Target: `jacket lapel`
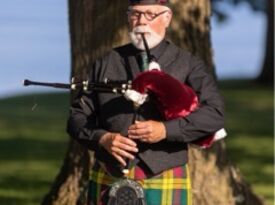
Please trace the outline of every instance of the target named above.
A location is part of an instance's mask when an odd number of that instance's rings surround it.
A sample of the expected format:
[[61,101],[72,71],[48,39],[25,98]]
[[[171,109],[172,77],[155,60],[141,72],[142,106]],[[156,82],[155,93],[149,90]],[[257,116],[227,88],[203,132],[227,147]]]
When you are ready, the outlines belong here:
[[132,55],[130,56],[128,56],[128,63],[130,63],[126,66],[127,68],[131,73],[131,76],[133,80],[140,72],[139,66],[137,61],[136,56]]
[[176,59],[176,58],[178,55],[178,49],[175,49],[173,45],[170,43],[169,42],[167,46],[164,50],[164,51],[157,60],[160,65],[162,70],[169,73],[168,70],[169,72],[168,68],[170,67],[169,65],[173,63]]

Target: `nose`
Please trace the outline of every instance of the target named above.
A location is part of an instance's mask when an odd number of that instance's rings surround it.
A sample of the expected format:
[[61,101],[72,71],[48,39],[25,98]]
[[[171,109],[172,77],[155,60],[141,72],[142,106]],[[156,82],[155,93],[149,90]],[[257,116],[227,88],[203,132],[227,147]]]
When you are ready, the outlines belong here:
[[141,13],[138,19],[138,25],[146,25],[147,23],[147,19],[146,19],[144,14],[142,13]]

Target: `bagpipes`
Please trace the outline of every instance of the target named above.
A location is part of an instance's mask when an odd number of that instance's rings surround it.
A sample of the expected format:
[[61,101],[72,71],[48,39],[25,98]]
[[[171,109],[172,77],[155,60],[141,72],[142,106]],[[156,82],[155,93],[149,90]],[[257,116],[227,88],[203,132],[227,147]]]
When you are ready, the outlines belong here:
[[[150,52],[145,36],[142,34],[143,41],[148,58],[149,66],[148,70],[141,73],[132,81],[119,82],[106,80],[103,82],[95,83],[87,81],[77,82],[72,81],[72,84],[36,82],[28,80],[24,80],[24,86],[34,85],[51,87],[63,89],[69,89],[73,90],[82,89],[86,91],[105,92],[110,93],[121,94],[125,96],[125,98],[132,101],[135,108],[135,110],[144,103],[149,95],[153,95],[157,102],[158,109],[165,120],[169,120],[186,117],[195,110],[199,108],[199,101],[197,96],[193,89],[185,84],[179,81],[165,72],[161,71],[160,67]],[[145,205],[144,193],[141,185],[134,180],[128,179],[127,175],[129,172],[128,166],[130,161],[123,171],[125,178],[112,185],[109,194],[108,205],[128,204],[131,205]],[[222,129],[208,136],[190,143],[197,145],[202,148],[208,148],[216,141],[225,137],[226,133],[224,129]],[[135,112],[133,122],[134,124],[137,113]]]
[[[70,84],[62,83],[54,83],[33,81],[26,79],[22,82],[24,86],[28,86],[32,85],[57,88],[60,89],[68,89],[73,90],[82,89],[85,91],[90,91],[111,93],[124,95],[127,99],[133,101],[134,106],[138,107],[144,103],[149,93],[153,94],[157,100],[158,109],[163,116],[165,120],[170,120],[187,116],[192,112],[199,108],[199,104],[198,99],[193,89],[166,73],[160,70],[160,66],[155,61],[154,57],[151,56],[145,37],[142,35],[149,61],[150,61],[148,70],[141,73],[132,81],[111,81],[105,78],[104,82],[100,82],[78,81],[74,82],[74,79]],[[216,141],[225,137],[226,133],[223,128],[212,135],[195,141],[190,143],[197,145],[202,148],[209,148]]]

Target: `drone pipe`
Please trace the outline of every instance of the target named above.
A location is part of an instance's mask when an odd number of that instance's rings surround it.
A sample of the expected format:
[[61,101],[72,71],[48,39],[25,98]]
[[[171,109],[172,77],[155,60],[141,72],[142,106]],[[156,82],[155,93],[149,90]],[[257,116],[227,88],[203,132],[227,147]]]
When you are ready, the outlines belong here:
[[25,86],[36,85],[40,86],[51,87],[65,89],[71,89],[72,84],[71,86],[71,84],[59,83],[51,83],[43,82],[31,81],[27,79],[26,78],[23,82],[24,87]]

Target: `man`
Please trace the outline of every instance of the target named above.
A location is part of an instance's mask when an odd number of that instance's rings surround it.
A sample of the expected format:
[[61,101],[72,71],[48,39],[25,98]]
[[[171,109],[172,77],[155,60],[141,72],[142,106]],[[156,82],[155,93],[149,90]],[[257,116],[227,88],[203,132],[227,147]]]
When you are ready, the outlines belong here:
[[140,107],[138,114],[139,120],[133,123],[134,109],[132,103],[126,100],[123,96],[96,92],[82,93],[73,104],[68,122],[68,131],[71,136],[89,149],[94,150],[96,159],[90,175],[89,200],[91,204],[106,204],[108,192],[111,185],[123,177],[122,168],[126,166],[128,160],[131,161],[129,178],[134,179],[143,186],[147,205],[191,204],[191,189],[187,161],[188,143],[210,135],[223,127],[224,123],[223,115],[224,111],[224,106],[212,76],[208,73],[203,63],[195,57],[165,40],[166,29],[168,28],[172,18],[172,14],[168,0],[131,0],[127,14],[129,23],[131,43],[114,49],[102,58],[96,61],[91,69],[90,82],[103,82],[105,78],[117,81],[125,81],[134,79],[144,68],[146,62],[142,61],[144,52],[144,47],[141,35],[144,34],[152,54],[160,65],[162,70],[191,87],[198,95],[200,106],[197,110],[186,117],[167,121],[162,118],[153,100],[148,101]]

